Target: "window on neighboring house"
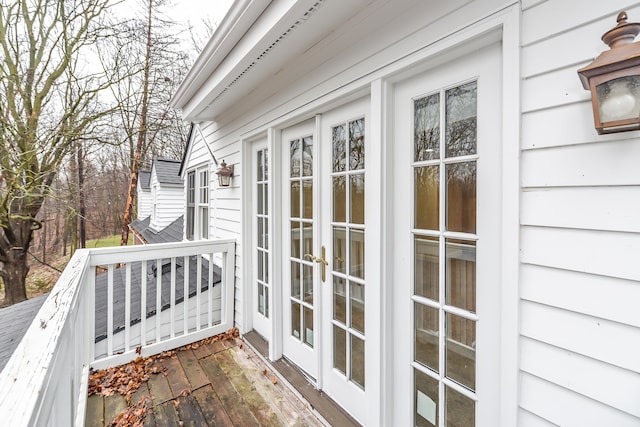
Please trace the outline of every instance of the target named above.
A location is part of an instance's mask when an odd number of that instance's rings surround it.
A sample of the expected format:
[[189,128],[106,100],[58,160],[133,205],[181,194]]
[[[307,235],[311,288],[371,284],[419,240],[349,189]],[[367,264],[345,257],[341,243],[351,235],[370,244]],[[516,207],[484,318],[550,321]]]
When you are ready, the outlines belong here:
[[199,207],[198,211],[199,217],[200,230],[199,237],[206,240],[209,236],[209,225],[208,227],[209,211],[208,207],[209,199],[209,192],[208,169],[206,169],[199,172],[199,198],[198,203]]
[[192,171],[187,174],[187,207],[186,230],[186,236],[188,240],[193,240],[194,236],[195,214],[195,171]]
[[186,236],[188,240],[201,239],[207,239],[209,236],[209,173],[208,166],[187,172],[187,189]]

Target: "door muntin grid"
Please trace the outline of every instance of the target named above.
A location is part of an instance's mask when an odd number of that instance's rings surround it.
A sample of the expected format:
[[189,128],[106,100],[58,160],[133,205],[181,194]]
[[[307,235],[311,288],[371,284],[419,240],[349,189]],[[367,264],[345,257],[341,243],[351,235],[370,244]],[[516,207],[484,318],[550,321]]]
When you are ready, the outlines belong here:
[[289,190],[290,210],[289,221],[291,233],[290,250],[289,258],[291,273],[289,300],[291,312],[290,336],[313,349],[314,343],[314,290],[313,261],[304,255],[314,253],[313,237],[314,233],[313,202],[314,189],[313,184],[314,175],[313,164],[313,137],[309,135],[299,138],[295,138],[288,141],[290,158],[289,177]]
[[365,388],[365,324],[364,320],[365,308],[365,214],[364,210],[365,160],[365,122],[363,117],[337,124],[331,128],[332,148],[331,192],[332,206],[331,229],[332,247],[331,278],[333,311],[332,316],[333,369],[350,382],[363,389]]
[[414,125],[412,170],[413,182],[414,222],[412,232],[414,283],[412,295],[413,325],[413,382],[414,422],[416,426],[475,425],[476,386],[475,357],[477,316],[476,311],[476,233],[477,127],[477,81],[474,80],[413,99]]
[[269,262],[269,241],[268,237],[269,223],[269,208],[268,204],[269,194],[269,162],[268,149],[264,148],[256,151],[256,179],[255,183],[256,201],[256,210],[255,217],[257,274],[255,285],[257,296],[257,312],[268,319],[270,316],[269,295],[270,297]]

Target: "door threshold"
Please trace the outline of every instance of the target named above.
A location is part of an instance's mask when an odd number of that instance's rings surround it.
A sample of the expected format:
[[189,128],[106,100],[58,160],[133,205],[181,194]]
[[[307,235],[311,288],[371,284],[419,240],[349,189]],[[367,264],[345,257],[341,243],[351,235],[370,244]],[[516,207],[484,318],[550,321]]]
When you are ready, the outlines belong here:
[[256,331],[251,331],[243,336],[247,344],[251,346],[256,352],[266,363],[270,364],[288,386],[297,392],[303,399],[307,401],[313,410],[330,426],[353,427],[362,426],[356,420],[347,413],[331,398],[323,392],[316,389],[315,384],[307,375],[291,362],[284,357],[272,363],[268,358],[268,342],[260,335]]

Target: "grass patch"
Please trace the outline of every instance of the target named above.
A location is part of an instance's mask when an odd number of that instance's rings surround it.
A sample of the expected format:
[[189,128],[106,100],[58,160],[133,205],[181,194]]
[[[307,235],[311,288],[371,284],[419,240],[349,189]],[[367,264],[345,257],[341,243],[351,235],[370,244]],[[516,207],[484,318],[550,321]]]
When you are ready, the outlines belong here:
[[[120,246],[121,235],[113,235],[105,237],[91,240],[86,242],[86,248],[96,248],[109,247]],[[128,245],[133,245],[133,238],[132,233],[129,233]]]

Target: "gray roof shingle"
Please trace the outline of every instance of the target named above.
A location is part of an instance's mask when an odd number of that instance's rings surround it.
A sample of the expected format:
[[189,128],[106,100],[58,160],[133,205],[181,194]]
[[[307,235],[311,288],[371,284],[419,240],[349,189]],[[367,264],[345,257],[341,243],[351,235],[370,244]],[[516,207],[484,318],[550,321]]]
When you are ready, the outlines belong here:
[[153,165],[155,168],[158,181],[162,184],[178,185],[183,186],[183,180],[179,174],[181,162],[180,160],[156,158]]
[[147,170],[140,170],[138,173],[138,180],[140,184],[141,189],[144,190],[150,190],[150,184],[151,172]]
[[48,293],[5,308],[0,309],[0,372],[8,361],[37,314],[48,295]]

